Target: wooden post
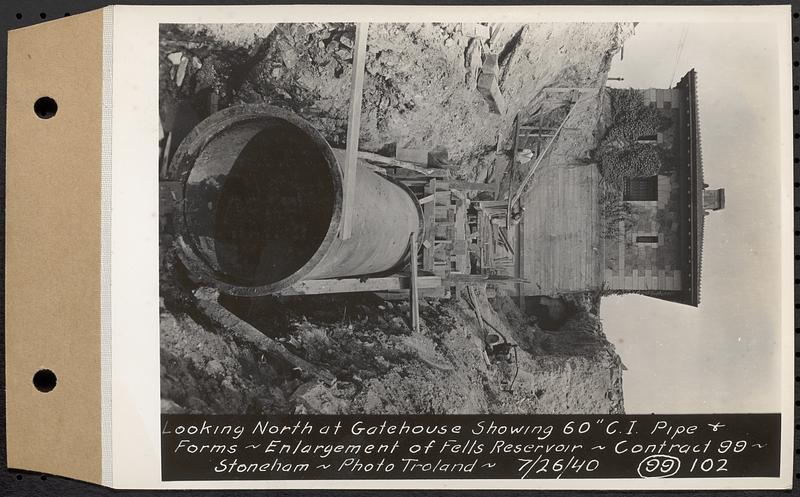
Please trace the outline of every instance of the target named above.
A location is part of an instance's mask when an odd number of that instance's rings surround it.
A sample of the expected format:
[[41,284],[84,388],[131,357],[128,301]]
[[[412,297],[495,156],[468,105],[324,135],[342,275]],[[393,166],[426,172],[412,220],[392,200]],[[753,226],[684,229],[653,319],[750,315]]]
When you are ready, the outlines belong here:
[[512,207],[512,194],[516,161],[520,126],[520,116],[518,112],[515,120],[513,144],[512,147],[512,157],[509,169],[509,191],[507,200],[506,223],[506,227],[510,228],[510,219]]
[[425,230],[425,240],[423,240],[423,270],[428,271],[432,271],[434,266],[434,244],[436,237],[435,208],[436,206],[436,179],[432,179],[430,183],[425,188],[425,193],[433,197],[432,201],[427,203],[423,204],[423,214]]
[[524,280],[525,276],[524,255],[525,255],[524,236],[524,217],[522,217],[517,225],[517,249],[516,253],[517,271],[517,276],[520,280],[518,287],[518,305],[521,312],[526,313],[525,288]]
[[357,23],[353,51],[351,87],[351,100],[349,110],[344,171],[344,190],[342,212],[342,222],[339,237],[344,240],[349,239],[352,231],[352,215],[354,192],[356,180],[361,112],[366,53],[368,23]]
[[413,231],[410,237],[411,263],[410,266],[411,279],[410,290],[410,301],[412,328],[414,332],[419,333],[420,329],[419,316],[419,300],[418,277],[417,251],[418,247],[417,240],[417,233]]

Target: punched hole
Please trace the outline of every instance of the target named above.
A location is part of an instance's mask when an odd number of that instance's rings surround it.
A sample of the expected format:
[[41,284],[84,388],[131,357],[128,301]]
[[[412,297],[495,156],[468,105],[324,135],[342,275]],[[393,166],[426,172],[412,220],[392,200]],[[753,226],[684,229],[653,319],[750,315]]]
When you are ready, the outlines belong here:
[[36,389],[44,393],[52,391],[56,386],[57,382],[57,378],[54,372],[48,369],[41,369],[34,374],[33,379],[33,383]]
[[55,100],[50,97],[42,97],[37,99],[34,105],[34,110],[37,116],[42,119],[49,119],[55,116],[58,110],[58,106]]

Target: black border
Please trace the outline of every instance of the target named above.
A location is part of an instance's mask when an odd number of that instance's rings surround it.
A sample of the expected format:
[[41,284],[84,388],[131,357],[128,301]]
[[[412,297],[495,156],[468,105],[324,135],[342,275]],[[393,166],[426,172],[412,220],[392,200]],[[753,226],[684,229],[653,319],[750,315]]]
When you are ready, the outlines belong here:
[[[383,497],[430,496],[474,497],[487,495],[517,497],[532,495],[552,495],[575,496],[597,495],[605,497],[651,496],[655,495],[720,497],[730,495],[759,497],[800,495],[800,472],[795,474],[793,490],[753,491],[650,491],[644,492],[622,491],[478,491],[320,490],[174,491],[120,491],[61,477],[8,469],[6,456],[5,399],[4,310],[0,309],[0,314],[3,325],[0,334],[0,402],[3,414],[0,418],[0,496],[49,496],[78,497],[115,495],[119,494],[137,496],[165,496],[169,495],[219,497],[234,495],[272,497],[304,496],[333,497],[379,495]],[[136,5],[222,5],[299,4],[362,4],[429,5],[422,1],[348,0],[336,2],[330,0],[261,2],[252,0],[132,0],[115,2],[104,0],[0,0],[0,68],[0,95],[2,111],[0,115],[0,146],[3,166],[0,175],[0,192],[5,206],[5,155],[7,48],[7,37],[5,33],[9,30],[104,7],[116,3]],[[568,0],[534,1],[508,0],[496,3],[472,0],[438,0],[437,5],[705,5],[725,5],[792,4],[793,105],[795,129],[800,118],[800,41],[798,27],[800,19],[800,0],[735,0],[725,1],[703,0],[698,2],[689,0],[677,0],[662,2]],[[799,237],[798,224],[800,212],[800,133],[794,135],[794,238]],[[800,436],[800,424],[795,424],[795,471],[800,471]],[[795,398],[800,394],[800,352],[795,348]],[[0,210],[1,235],[0,254],[5,261],[5,207]],[[795,247],[795,292],[800,282],[800,255]],[[800,305],[795,294],[795,323]],[[795,423],[800,405],[800,400],[795,400]],[[796,340],[800,332],[800,328],[795,327]],[[0,290],[4,302],[4,285]]]

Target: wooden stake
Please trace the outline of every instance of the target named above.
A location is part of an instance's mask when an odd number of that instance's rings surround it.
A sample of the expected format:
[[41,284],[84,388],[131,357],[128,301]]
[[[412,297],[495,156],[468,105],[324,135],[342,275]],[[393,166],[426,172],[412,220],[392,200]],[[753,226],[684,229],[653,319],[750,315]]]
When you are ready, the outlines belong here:
[[523,282],[525,277],[524,244],[524,216],[516,226],[517,232],[517,250],[516,252],[517,276],[520,280],[518,287],[518,305],[520,310],[524,313],[526,312],[525,297],[525,286]]
[[506,227],[510,228],[510,218],[513,205],[511,200],[512,196],[511,192],[513,188],[514,175],[515,171],[520,125],[520,116],[518,112],[515,120],[514,135],[512,149],[512,157],[508,172],[509,182],[509,191],[507,200],[506,223]]
[[352,228],[352,216],[354,192],[356,181],[362,97],[365,66],[368,23],[357,23],[353,51],[351,90],[351,99],[348,120],[344,173],[344,187],[342,221],[339,237],[344,240],[350,239]]
[[417,251],[418,247],[417,242],[417,236],[416,232],[412,232],[410,239],[411,261],[410,267],[411,271],[410,300],[412,326],[413,332],[420,333],[419,312],[418,275],[417,258]]

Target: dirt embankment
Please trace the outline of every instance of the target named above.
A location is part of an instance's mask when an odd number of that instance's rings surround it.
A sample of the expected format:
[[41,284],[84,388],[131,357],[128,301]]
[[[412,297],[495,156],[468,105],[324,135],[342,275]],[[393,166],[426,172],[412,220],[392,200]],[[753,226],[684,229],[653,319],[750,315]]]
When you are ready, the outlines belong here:
[[[523,122],[542,105],[545,87],[602,87],[611,58],[628,34],[627,25],[608,23],[497,24],[490,39],[483,40],[465,35],[460,24],[401,24],[383,23],[370,25],[368,36],[359,147],[368,151],[391,150],[393,146],[446,149],[458,175],[466,179],[486,178],[495,163],[497,147],[510,153],[515,115],[519,112]],[[191,122],[206,117],[211,110],[241,103],[268,103],[291,109],[312,123],[333,146],[344,147],[349,106],[354,28],[352,24],[317,24],[162,26],[161,55],[162,115],[171,129],[178,106]],[[476,70],[486,53],[499,54],[501,90],[508,106],[504,115],[493,114],[475,87]],[[189,58],[179,87],[176,82],[181,56]],[[179,143],[183,129],[175,129],[173,148]]]
[[[591,327],[544,332],[523,317],[509,298],[501,296],[489,300],[481,290],[476,294],[486,327],[482,330],[466,294],[458,301],[425,300],[421,309],[421,332],[413,335],[408,324],[408,302],[385,301],[371,294],[292,298],[222,299],[224,306],[299,357],[332,374],[334,381],[323,381],[251,343],[239,342],[196,308],[188,288],[181,299],[164,298],[161,309],[162,409],[166,412],[223,413],[409,413],[620,413],[623,405],[619,358],[601,332]],[[484,336],[491,329],[517,347],[508,360],[487,361],[484,351]]]

